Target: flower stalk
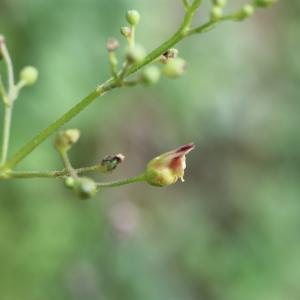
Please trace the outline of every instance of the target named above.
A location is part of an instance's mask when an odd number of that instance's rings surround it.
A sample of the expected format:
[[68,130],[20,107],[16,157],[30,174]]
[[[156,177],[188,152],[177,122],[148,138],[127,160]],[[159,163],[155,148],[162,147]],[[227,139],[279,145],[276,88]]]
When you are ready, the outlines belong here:
[[[112,77],[97,87],[64,114],[38,134],[9,159],[7,159],[9,144],[13,105],[22,87],[31,85],[36,81],[38,74],[34,67],[25,67],[20,74],[20,81],[15,85],[12,62],[3,37],[0,34],[0,55],[6,64],[7,76],[7,88],[4,84],[0,75],[0,93],[5,107],[4,112],[3,131],[0,170],[0,179],[21,178],[63,178],[70,177],[78,180],[74,187],[80,197],[85,198],[95,194],[95,188],[115,187],[127,184],[144,181],[157,186],[165,186],[176,182],[178,178],[182,178],[185,165],[185,155],[194,148],[194,144],[188,144],[163,155],[150,162],[145,172],[141,175],[127,179],[108,183],[94,183],[88,178],[79,176],[79,174],[92,171],[107,172],[110,165],[101,164],[89,167],[76,169],[72,167],[68,155],[68,149],[58,149],[66,169],[60,171],[28,172],[12,170],[37,147],[56,131],[76,116],[99,97],[111,90],[125,86],[132,86],[142,83],[150,85],[157,83],[162,73],[170,78],[181,76],[185,69],[185,61],[180,58],[172,57],[166,58],[162,70],[152,64],[160,62],[162,57],[178,43],[190,36],[204,33],[212,29],[218,24],[225,21],[240,21],[252,15],[256,8],[269,7],[276,0],[254,0],[249,4],[244,6],[237,12],[223,16],[223,8],[226,4],[226,0],[212,0],[213,8],[210,19],[201,25],[193,27],[192,22],[195,14],[201,5],[203,0],[181,0],[185,10],[183,19],[177,31],[168,39],[150,53],[145,55],[143,48],[135,44],[135,31],[140,19],[139,13],[134,10],[128,11],[126,17],[129,27],[122,27],[121,31],[128,41],[128,49],[122,69],[118,70],[118,61],[115,52],[119,46],[118,42],[114,39],[110,40],[107,46],[109,53],[109,62],[111,66]],[[139,76],[131,77],[147,65],[147,67]]]

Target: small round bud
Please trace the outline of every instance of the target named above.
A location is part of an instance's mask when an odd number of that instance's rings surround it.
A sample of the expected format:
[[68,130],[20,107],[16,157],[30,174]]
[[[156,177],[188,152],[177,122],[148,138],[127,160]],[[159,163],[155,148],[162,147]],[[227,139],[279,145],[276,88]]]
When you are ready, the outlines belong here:
[[213,6],[212,10],[211,11],[211,20],[216,21],[222,18],[223,14],[223,12],[222,7],[218,6]]
[[148,85],[153,85],[157,83],[159,81],[161,73],[159,68],[155,66],[149,66],[144,69],[142,73],[142,79],[143,83],[147,84]]
[[227,0],[214,0],[214,5],[217,6],[221,7],[225,7],[227,3]]
[[118,49],[119,48],[119,44],[118,40],[114,38],[110,38],[107,43],[106,46],[109,52],[112,52]]
[[72,177],[67,177],[64,182],[65,186],[68,188],[73,188],[75,184],[75,179]]
[[97,191],[97,186],[95,182],[91,179],[87,177],[83,177],[81,178],[75,179],[74,189],[77,195],[83,200],[89,199],[90,198],[96,195]]
[[60,151],[68,151],[71,147],[71,146],[77,142],[80,137],[80,131],[77,129],[67,129],[69,130],[61,131],[57,134],[57,135],[55,139],[54,145],[57,150]]
[[131,35],[131,29],[129,27],[123,26],[125,27],[121,27],[120,31],[122,35],[126,38],[129,38]]
[[255,9],[253,5],[247,4],[246,6],[245,4],[240,13],[240,19],[242,20],[251,16],[254,14]]
[[138,11],[134,10],[129,10],[126,15],[126,19],[128,23],[132,26],[136,26],[139,23],[140,19],[140,15]]
[[20,73],[20,78],[25,84],[29,86],[34,84],[37,81],[38,77],[38,72],[36,68],[31,66],[27,66],[22,69]]
[[272,5],[276,3],[278,1],[276,0],[256,0],[255,3],[256,6],[261,7],[267,7]]
[[128,47],[126,55],[126,57],[129,63],[137,63],[143,61],[143,60],[146,56],[146,53],[143,47],[138,45],[135,45]]
[[186,62],[184,59],[180,58],[176,58],[167,62],[164,67],[163,70],[164,75],[171,78],[175,78],[180,76],[185,72],[186,68]]

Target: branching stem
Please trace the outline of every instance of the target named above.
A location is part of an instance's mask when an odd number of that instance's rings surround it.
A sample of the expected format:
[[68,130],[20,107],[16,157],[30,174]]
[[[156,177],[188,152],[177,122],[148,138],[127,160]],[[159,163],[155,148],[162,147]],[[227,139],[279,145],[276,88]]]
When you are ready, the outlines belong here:
[[[121,86],[119,79],[115,77],[108,80],[98,87],[59,118],[38,134],[4,164],[0,168],[0,173],[7,174],[8,171],[12,177],[17,176],[17,174],[9,171],[25,158],[37,147],[47,139],[54,132],[77,115],[99,97],[103,95],[108,91]],[[127,78],[138,71],[145,66],[153,62],[157,59],[164,53],[185,38],[194,34],[198,34],[203,33],[213,28],[216,24],[226,20],[237,20],[237,15],[231,15],[223,17],[217,20],[210,20],[202,25],[191,29],[191,24],[195,13],[201,4],[203,0],[195,0],[190,3],[188,0],[183,0],[183,4],[185,5],[186,11],[184,18],[178,30],[166,41],[147,55],[143,61],[130,66],[126,66],[125,70],[121,71],[121,75],[125,77],[122,80],[128,79]],[[13,87],[13,74],[10,70],[9,86]],[[5,148],[3,157],[6,158],[6,150]],[[116,183],[111,183],[111,186],[117,186]],[[10,64],[8,64],[8,69],[10,69]],[[11,120],[9,117],[7,123]]]

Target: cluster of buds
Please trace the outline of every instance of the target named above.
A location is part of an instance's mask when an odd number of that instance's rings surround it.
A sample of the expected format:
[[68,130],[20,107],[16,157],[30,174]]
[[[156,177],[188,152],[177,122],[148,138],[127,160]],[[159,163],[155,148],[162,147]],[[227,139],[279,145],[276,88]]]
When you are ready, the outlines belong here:
[[[125,18],[128,24],[129,25],[121,27],[121,34],[127,39],[128,43],[125,52],[125,61],[121,70],[117,72],[117,66],[118,62],[115,51],[119,48],[119,42],[113,38],[109,39],[107,43],[107,47],[109,54],[109,60],[114,78],[119,81],[120,85],[124,83],[122,81],[126,73],[128,66],[143,62],[146,56],[146,52],[143,46],[135,43],[135,33],[136,27],[139,23],[141,18],[139,12],[135,10],[129,10],[126,14]],[[153,85],[158,82],[162,74],[170,78],[175,78],[180,76],[186,71],[186,61],[183,59],[178,57],[178,50],[174,48],[169,48],[160,58],[150,65],[145,67],[139,74],[138,78],[128,83],[128,85],[133,85],[140,83],[147,85]],[[163,64],[163,66],[156,65],[157,61]]]
[[79,177],[77,173],[73,168],[71,164],[67,155],[67,152],[71,149],[73,145],[77,143],[80,137],[80,131],[77,129],[67,129],[69,130],[60,131],[56,136],[54,143],[55,147],[62,157],[66,170],[69,174],[65,179],[65,186],[72,189],[79,197],[79,198],[84,200],[93,197],[97,192],[97,186],[94,180],[90,178],[86,177]]
[[[268,7],[274,4],[278,0],[255,0],[250,4],[245,4],[237,13],[233,15],[235,20],[237,21],[241,21],[252,16],[254,13],[256,8],[263,8]],[[223,18],[224,16],[223,10],[227,3],[227,0],[212,0],[213,4],[210,15],[210,18],[212,22],[216,22]]]

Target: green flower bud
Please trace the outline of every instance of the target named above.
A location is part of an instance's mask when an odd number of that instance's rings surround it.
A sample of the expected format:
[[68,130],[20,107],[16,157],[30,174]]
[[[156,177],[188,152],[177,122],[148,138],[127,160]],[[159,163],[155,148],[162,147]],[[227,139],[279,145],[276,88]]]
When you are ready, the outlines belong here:
[[186,69],[186,62],[184,59],[180,58],[176,58],[168,61],[165,65],[163,69],[163,72],[167,77],[174,78],[181,76],[185,71]]
[[72,177],[69,177],[65,178],[65,179],[64,183],[67,188],[73,188],[75,185],[75,179]]
[[134,10],[129,10],[126,15],[126,19],[128,23],[132,26],[136,26],[139,23],[140,19],[140,15],[138,11]]
[[214,5],[217,6],[221,7],[225,7],[227,3],[227,0],[214,0]]
[[159,80],[160,79],[160,75],[161,73],[159,68],[155,66],[149,66],[144,69],[142,73],[142,79],[143,83],[147,84],[148,85],[152,85],[156,84]]
[[276,3],[278,1],[276,0],[256,0],[255,3],[256,6],[261,7],[267,7],[272,5]]
[[77,129],[67,129],[69,130],[61,131],[56,135],[56,136],[54,144],[55,148],[59,151],[63,151],[61,152],[68,151],[71,147],[71,146],[77,142],[80,137],[80,131]]
[[223,16],[223,11],[222,7],[218,6],[213,6],[212,10],[211,11],[211,20],[216,21],[222,18]]
[[240,19],[242,20],[251,16],[254,14],[255,9],[253,5],[247,4],[246,6],[245,4],[240,13]]
[[91,179],[87,177],[80,177],[82,178],[75,179],[74,189],[76,194],[83,200],[85,200],[91,198],[96,195],[97,191],[97,184]]
[[38,77],[38,72],[36,68],[31,66],[27,66],[22,69],[20,73],[20,77],[21,81],[22,81],[28,86],[32,85],[37,81]]
[[129,63],[137,63],[143,61],[143,60],[146,56],[146,53],[143,47],[138,45],[133,45],[129,47],[128,47],[126,55],[126,57]]
[[126,38],[129,38],[131,35],[131,29],[128,27],[121,27],[120,31],[122,35]]

